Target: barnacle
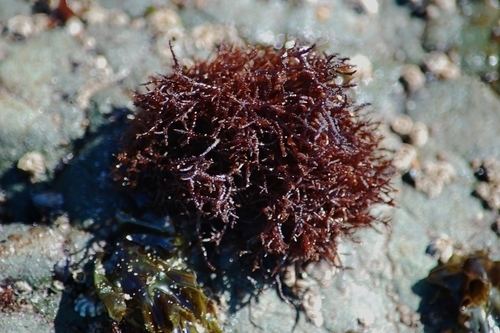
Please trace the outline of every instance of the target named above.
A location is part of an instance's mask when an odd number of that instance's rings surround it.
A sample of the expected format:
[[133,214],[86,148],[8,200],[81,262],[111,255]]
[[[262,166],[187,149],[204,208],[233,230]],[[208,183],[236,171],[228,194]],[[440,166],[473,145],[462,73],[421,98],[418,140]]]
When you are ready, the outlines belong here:
[[221,332],[217,322],[215,304],[204,295],[202,288],[196,283],[196,275],[190,271],[178,252],[179,246],[178,242],[174,237],[151,235],[146,232],[128,234],[123,240],[117,243],[111,255],[106,258],[98,258],[95,263],[94,276],[94,281],[98,297],[104,305],[111,319],[120,324],[124,332],[177,333],[194,333],[199,332],[216,333]]
[[454,332],[497,332],[500,328],[500,261],[493,261],[483,252],[477,252],[466,256],[455,255],[446,263],[439,265],[430,272],[426,280],[431,284],[437,287],[439,291],[435,298],[435,302],[440,302],[442,309],[454,310],[456,327],[452,328]]
[[157,210],[187,217],[176,221],[198,221],[198,238],[216,246],[228,241],[239,248],[239,254],[249,254],[258,268],[264,257],[278,264],[287,261],[316,261],[324,258],[334,261],[336,254],[336,241],[339,236],[349,234],[356,228],[370,225],[374,219],[368,212],[371,205],[390,201],[387,195],[390,191],[389,183],[392,173],[390,162],[379,149],[380,136],[376,132],[376,125],[362,114],[362,106],[354,105],[349,94],[350,84],[340,82],[355,71],[346,58],[321,53],[313,47],[299,47],[276,49],[265,47],[226,47],[220,48],[211,60],[199,62],[189,68],[182,68],[176,63],[171,74],[153,77],[147,86],[148,92],[135,95],[135,104],[139,109],[117,158],[116,178],[125,186],[149,194]]

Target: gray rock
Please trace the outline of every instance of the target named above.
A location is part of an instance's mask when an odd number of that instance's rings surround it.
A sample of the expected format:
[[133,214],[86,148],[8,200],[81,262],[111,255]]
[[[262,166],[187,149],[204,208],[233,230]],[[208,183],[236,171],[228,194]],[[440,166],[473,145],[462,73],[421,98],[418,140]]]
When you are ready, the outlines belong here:
[[459,79],[450,81],[441,81],[433,82],[423,89],[416,93],[413,102],[413,107],[407,111],[413,119],[421,121],[429,126],[431,133],[431,137],[441,149],[451,150],[470,161],[475,158],[482,158],[486,156],[500,156],[500,147],[498,143],[500,128],[500,114],[499,110],[500,100],[489,87],[472,77],[464,76]]
[[108,9],[121,8],[127,12],[127,14],[133,17],[137,17],[142,16],[146,13],[148,9],[152,7],[165,5],[165,1],[159,0],[143,0],[139,1],[133,0],[99,0],[98,2],[104,7]]
[[10,18],[16,15],[20,15],[22,14],[27,15],[31,13],[31,5],[29,1],[23,0],[3,0],[0,6],[0,23],[4,23]]
[[[15,224],[11,224],[3,227],[2,237],[4,241],[0,248],[0,281],[9,278],[17,280],[23,280],[27,282],[31,285],[38,285],[51,279],[51,271],[55,263],[64,257],[64,237],[60,234],[44,227],[29,227],[25,225]],[[23,265],[29,261],[30,265]]]
[[404,102],[406,98],[403,85],[398,83],[402,65],[396,62],[383,60],[375,62],[374,67],[373,79],[367,82],[361,82],[354,89],[357,103],[370,103],[371,105],[368,109],[377,117],[386,117],[387,120],[392,116],[402,113],[404,110]]
[[379,231],[367,229],[357,233],[355,238],[360,240],[360,244],[346,240],[342,242],[338,252],[342,254],[341,258],[342,263],[347,269],[334,277],[333,286],[324,290],[323,311],[325,318],[325,332],[341,332],[366,330],[370,331],[391,332],[396,331],[396,322],[386,319],[392,317],[395,305],[388,292],[392,289],[392,276],[391,265],[386,253],[387,234],[388,230],[380,224]]
[[58,30],[44,33],[25,42],[12,46],[6,59],[0,63],[0,78],[4,88],[0,93],[0,162],[0,174],[25,153],[29,151],[39,151],[44,155],[49,172],[53,170],[61,157],[68,153],[70,142],[83,136],[85,129],[85,114],[74,103],[79,88],[86,79],[85,73],[76,67],[86,61],[87,57],[74,40],[63,31]]
[[[328,3],[331,8],[329,17],[325,20],[318,20],[318,7],[305,2],[297,4],[293,2],[271,1],[263,2],[256,6],[254,1],[249,0],[239,1],[224,0],[215,2],[209,6],[202,8],[216,21],[229,24],[235,24],[246,39],[256,43],[272,44],[281,42],[286,35],[326,46],[331,50],[345,56],[352,56],[358,53],[367,54],[371,60],[384,61],[391,57],[406,58],[411,62],[417,62],[423,55],[420,39],[424,29],[424,22],[416,18],[408,19],[408,10],[393,3],[383,2],[380,7],[377,15],[366,15],[358,13],[352,4],[344,1],[333,1]],[[391,17],[391,20],[380,19],[384,17]],[[273,13],[272,19],[268,17],[268,13]],[[186,25],[190,24],[189,20],[185,20]]]
[[423,45],[428,50],[447,51],[461,41],[461,30],[464,23],[463,18],[459,15],[447,13],[442,13],[441,15],[428,21],[423,38]]
[[[202,7],[206,18],[206,14],[213,21],[225,24],[234,24],[249,41],[256,43],[272,44],[278,41],[278,35],[283,34],[287,32],[287,24],[286,20],[290,10],[290,6],[287,2],[279,1],[270,1],[262,2],[255,6],[255,2],[248,0],[237,1],[223,0],[214,2],[209,6]],[[189,13],[182,16],[185,18],[184,23],[189,27],[199,24],[199,15],[189,15]],[[267,19],[269,13],[273,13],[272,19]]]
[[[325,4],[312,1],[291,1],[220,0],[200,2],[197,7],[190,3],[180,12],[178,55],[182,59],[189,50],[201,57],[212,54],[214,43],[196,43],[194,31],[208,32],[223,35],[223,24],[234,26],[248,43],[281,44],[288,35],[319,43],[320,48],[347,56],[361,54],[370,60],[372,71],[355,90],[358,102],[372,102],[372,116],[388,119],[404,112],[431,129],[427,144],[414,150],[417,161],[434,160],[437,152],[444,152],[457,173],[455,179],[444,187],[441,194],[431,199],[402,182],[396,185],[400,191],[391,225],[362,230],[355,234],[356,242],[341,240],[339,249],[345,270],[337,272],[330,286],[321,287],[323,327],[317,329],[301,312],[295,332],[415,332],[424,330],[416,314],[421,301],[418,284],[437,262],[425,252],[431,240],[443,233],[467,250],[491,248],[495,257],[500,254],[495,248],[499,237],[489,229],[493,219],[471,195],[475,180],[468,164],[474,157],[499,156],[498,134],[500,130],[499,98],[475,77],[463,76],[455,80],[426,82],[408,97],[398,81],[405,63],[422,64],[425,58],[424,48],[443,51],[462,42],[466,50],[475,50],[477,33],[471,30],[466,36],[470,41],[460,40],[464,20],[458,15],[442,13],[428,22],[411,16],[408,9],[392,1],[370,1],[378,10],[359,10],[362,2],[334,0]],[[14,203],[20,212],[32,207],[19,203],[23,200],[32,202],[38,193],[61,193],[64,203],[56,197],[57,208],[62,204],[76,226],[98,228],[102,222],[114,216],[122,199],[111,179],[113,159],[125,123],[118,110],[131,109],[131,93],[152,74],[167,72],[162,63],[171,60],[169,54],[161,60],[157,44],[168,46],[169,29],[156,36],[142,17],[151,7],[166,1],[99,0],[100,5],[121,13],[120,19],[85,23],[80,39],[71,37],[65,29],[54,28],[21,41],[0,37],[0,179],[26,152],[39,151],[44,155],[49,175],[62,157],[75,155],[54,182],[26,188],[26,179],[12,187],[5,186],[7,203]],[[73,311],[74,301],[68,294],[57,293],[47,298],[43,291],[51,284],[54,264],[65,262],[68,251],[82,257],[90,235],[79,231],[67,222],[63,230],[56,225],[32,227],[24,224],[0,224],[0,281],[6,278],[25,281],[33,287],[32,309],[11,313],[0,313],[0,332],[41,332],[68,331],[83,320]],[[274,288],[269,288],[251,304],[230,315],[225,328],[232,332],[290,332],[294,327],[296,311],[282,300]],[[14,15],[30,15],[31,3],[24,0],[2,0],[0,6],[0,27]],[[100,74],[109,70],[109,83],[93,90],[95,83],[103,83],[96,71],[99,62],[102,66]],[[474,54],[463,54],[466,65],[474,72],[484,70],[473,66]],[[82,91],[90,87],[85,94],[85,107],[79,104]],[[82,138],[76,150],[72,142]]]
[[460,42],[457,46],[458,53],[460,54],[463,68],[467,72],[479,75],[486,81],[491,83],[497,94],[500,93],[500,63],[499,59],[500,51],[500,44],[498,41],[500,34],[500,27],[498,23],[498,2],[477,3],[472,1],[464,4],[463,10],[467,16],[461,34]]
[[54,333],[54,325],[39,314],[22,311],[24,312],[4,313],[0,312],[0,332],[32,333],[34,328],[36,328],[36,332],[43,333]]
[[67,257],[67,252],[76,252],[84,247],[90,236],[80,231],[73,230],[68,233],[57,228],[38,226],[30,226],[23,224],[13,223],[8,225],[3,225],[1,229],[0,240],[0,281],[7,279],[22,280],[36,287],[47,283],[52,280],[52,271],[55,264],[63,259]]
[[101,53],[105,56],[115,73],[124,78],[120,85],[131,90],[137,89],[139,85],[147,82],[149,76],[154,74],[163,72],[159,58],[154,52],[153,46],[150,42],[147,30],[140,28],[135,28],[124,26],[105,26],[98,24],[89,27],[89,35],[95,38],[97,52]]
[[[92,115],[107,115],[111,114],[114,110],[126,108],[133,109],[133,104],[131,95],[129,91],[126,91],[126,89],[117,85],[114,85],[110,87],[97,92],[91,99],[89,111],[90,114],[89,117],[92,117]],[[89,119],[89,120],[92,125],[93,119]]]
[[[73,222],[87,228],[91,227],[95,222],[100,223],[109,218],[113,217],[120,202],[120,196],[117,192],[117,184],[113,183],[111,173],[113,166],[114,156],[123,131],[123,118],[120,125],[113,125],[109,119],[96,115],[90,119],[93,119],[92,130],[89,140],[82,148],[78,154],[65,169],[54,185],[58,192],[63,193],[66,208]],[[94,114],[99,111],[94,110],[89,113]]]

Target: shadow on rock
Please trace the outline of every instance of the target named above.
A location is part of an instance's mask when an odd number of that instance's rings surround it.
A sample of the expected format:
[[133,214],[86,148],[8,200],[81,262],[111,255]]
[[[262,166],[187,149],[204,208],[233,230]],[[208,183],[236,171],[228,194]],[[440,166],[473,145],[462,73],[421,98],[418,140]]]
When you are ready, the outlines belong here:
[[41,217],[36,210],[32,200],[32,193],[44,188],[44,184],[30,184],[27,174],[26,176],[14,166],[13,166],[4,173],[0,179],[0,185],[4,191],[5,201],[0,208],[0,219],[3,223],[16,221],[16,222],[20,221],[31,224],[32,222],[39,221]]
[[420,315],[421,321],[424,326],[424,332],[429,333],[435,333],[442,332],[456,328],[456,319],[458,315],[453,299],[443,297],[439,297],[442,289],[426,281],[426,279],[422,279],[412,286],[412,290],[415,294],[421,297],[421,300],[417,311]]
[[128,109],[114,109],[105,121],[105,123],[89,129],[89,133],[85,139],[85,144],[80,147],[71,161],[54,181],[54,190],[64,195],[64,208],[69,215],[73,224],[77,224],[87,229],[94,229],[92,226],[112,217],[120,206],[124,205],[126,200],[121,194],[112,180],[111,172],[116,151],[125,125],[125,118],[128,113]]
[[[95,257],[108,258],[129,235],[149,235],[146,242],[155,241],[163,236],[150,222],[171,219],[148,213],[150,203],[146,195],[122,192],[112,178],[114,158],[126,125],[126,118],[130,111],[125,108],[115,108],[108,116],[89,114],[90,124],[85,137],[73,143],[74,149],[72,158],[55,171],[54,178],[49,182],[31,184],[27,175],[13,167],[0,179],[0,183],[10,194],[8,210],[14,213],[11,219],[28,223],[44,221],[51,222],[54,215],[67,214],[72,225],[78,229],[83,229],[91,234],[91,240],[77,253],[68,253],[68,259],[63,263],[59,263],[53,268],[54,280],[62,282],[64,288],[54,322],[55,333],[78,332],[112,332],[113,324],[107,314],[94,285]],[[180,234],[183,239],[182,252],[187,257],[186,268],[196,273],[197,280],[206,287],[203,291],[211,298],[225,298],[229,314],[236,312],[256,298],[262,289],[271,285],[270,281],[261,274],[255,274],[250,271],[250,265],[241,262],[232,247],[222,247],[218,252],[210,248],[209,259],[205,258],[204,251],[196,239],[192,239],[192,230],[176,227],[168,236]],[[63,198],[44,205],[35,196],[44,192],[46,201],[53,194]],[[136,222],[123,224],[123,212]],[[151,244],[138,244],[147,250]],[[216,267],[216,273],[209,268],[212,264]],[[143,231],[145,224],[149,231]],[[185,226],[193,225],[186,221]],[[178,221],[177,226],[185,224]]]
[[73,153],[65,157],[53,171],[53,175],[45,180],[32,183],[29,174],[19,169],[14,165],[0,176],[0,187],[5,193],[5,202],[2,206],[4,221],[9,222],[38,223],[50,220],[50,215],[62,212],[68,212],[72,222],[82,226],[85,222],[87,228],[92,222],[109,218],[121,201],[121,197],[110,179],[110,172],[115,151],[125,124],[123,117],[130,111],[123,108],[116,108],[108,116],[98,115],[88,115],[91,121],[85,137],[71,143]]
[[75,143],[75,156],[55,178],[51,185],[51,190],[62,195],[64,199],[63,209],[69,216],[71,223],[78,228],[84,229],[93,235],[80,254],[70,254],[70,259],[65,264],[54,268],[54,278],[64,283],[65,287],[55,320],[55,333],[78,332],[111,332],[110,321],[104,316],[102,307],[97,300],[94,291],[92,274],[94,257],[100,245],[104,240],[108,240],[112,231],[109,223],[117,211],[127,205],[127,198],[121,193],[113,182],[111,172],[115,153],[122,135],[126,116],[130,111],[122,108],[116,108],[106,118],[101,116],[91,124],[86,137],[81,141]]

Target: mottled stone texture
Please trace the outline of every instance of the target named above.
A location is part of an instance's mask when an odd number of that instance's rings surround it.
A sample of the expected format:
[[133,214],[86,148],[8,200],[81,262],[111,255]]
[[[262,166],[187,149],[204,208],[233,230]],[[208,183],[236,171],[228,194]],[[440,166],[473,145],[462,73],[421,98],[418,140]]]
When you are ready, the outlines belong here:
[[[471,194],[478,183],[469,162],[473,159],[500,158],[500,97],[472,71],[456,66],[461,64],[453,49],[462,42],[458,29],[465,29],[469,41],[475,30],[467,28],[460,10],[437,1],[428,11],[435,18],[418,18],[409,7],[390,0],[335,1],[231,0],[197,1],[137,1],[93,0],[80,33],[67,27],[37,28],[24,37],[9,32],[9,20],[16,15],[32,16],[31,2],[23,0],[1,0],[0,8],[0,99],[0,280],[25,281],[32,287],[30,307],[0,314],[0,332],[66,332],[71,328],[96,332],[99,326],[79,318],[72,309],[74,300],[69,292],[52,287],[54,264],[82,251],[90,235],[79,230],[87,227],[97,236],[101,225],[115,214],[121,199],[110,180],[109,173],[121,133],[127,108],[131,109],[132,90],[148,80],[148,75],[166,71],[172,62],[167,41],[175,39],[174,48],[181,64],[193,64],[193,58],[210,56],[219,40],[282,45],[287,35],[318,43],[318,47],[363,61],[355,92],[358,102],[371,102],[372,117],[382,120],[384,129],[397,116],[405,114],[427,126],[430,135],[425,145],[413,149],[406,168],[419,171],[427,161],[445,160],[455,171],[455,177],[443,186],[440,194],[431,198],[411,186],[411,174],[394,181],[398,190],[392,223],[356,233],[357,242],[342,239],[339,250],[345,270],[337,273],[329,286],[321,287],[323,327],[315,327],[301,314],[294,332],[421,332],[425,329],[417,314],[425,291],[420,282],[437,262],[425,253],[433,238],[446,234],[453,243],[466,249],[490,249],[494,258],[498,259],[498,236],[490,229],[498,213],[486,208]],[[228,332],[289,332],[294,325],[295,310],[282,301],[272,287],[239,310],[226,313],[226,327]],[[44,155],[46,179],[32,183],[30,176],[16,166],[21,156],[34,151]],[[399,80],[408,64],[417,65],[424,72],[426,82],[409,92]],[[45,191],[57,192],[65,199],[62,210],[38,206],[33,203],[34,196]],[[161,30],[150,14],[155,5],[165,5],[161,17],[170,28]],[[386,129],[387,145],[400,150],[403,138]],[[64,211],[69,214],[68,230],[62,230],[52,220]],[[444,63],[429,63],[430,51],[435,52]],[[49,223],[44,226],[31,227],[33,221]],[[436,328],[427,323],[426,332],[435,332]],[[227,291],[223,298],[230,300],[235,294]],[[412,8],[419,14],[423,8]]]

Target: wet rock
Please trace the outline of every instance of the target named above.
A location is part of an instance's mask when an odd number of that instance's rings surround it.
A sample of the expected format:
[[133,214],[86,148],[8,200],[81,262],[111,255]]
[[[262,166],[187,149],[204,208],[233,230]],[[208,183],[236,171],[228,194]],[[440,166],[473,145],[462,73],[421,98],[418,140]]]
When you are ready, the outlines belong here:
[[[272,1],[263,2],[256,6],[254,1],[248,0],[243,0],[236,2],[228,0],[222,0],[205,7],[204,11],[210,15],[219,23],[230,23],[237,26],[242,36],[249,42],[275,44],[285,35],[308,41],[320,41],[327,44],[329,50],[342,53],[351,56],[365,49],[370,49],[370,58],[375,68],[379,68],[378,63],[391,58],[396,50],[404,57],[408,57],[413,62],[419,62],[423,53],[419,37],[423,33],[424,23],[417,19],[408,21],[408,14],[407,9],[387,3],[373,2],[367,5],[373,13],[378,3],[378,15],[360,15],[351,2],[337,0],[327,3],[332,8],[329,19],[325,21],[318,21],[316,14],[316,8],[304,2],[293,4],[292,2]],[[270,11],[274,14],[272,20],[265,19]],[[378,17],[391,17],[391,20],[377,20]],[[241,15],[241,13],[251,13],[251,15]],[[336,41],[329,45],[328,41]],[[185,24],[190,24],[188,19]]]
[[44,155],[47,172],[49,177],[61,158],[69,151],[71,141],[83,136],[85,129],[85,113],[73,104],[72,100],[76,95],[81,84],[85,81],[89,74],[78,71],[78,65],[87,60],[86,56],[79,48],[77,43],[63,31],[51,31],[38,35],[21,44],[17,44],[10,48],[8,57],[0,63],[0,79],[5,90],[0,91],[0,156],[0,175],[16,161],[29,151],[36,151]]
[[[463,244],[470,248],[479,248],[494,244],[498,241],[494,233],[484,231],[489,228],[488,221],[483,221],[472,223],[476,215],[483,211],[481,205],[470,196],[470,190],[459,184],[453,183],[443,188],[443,193],[438,197],[431,199],[408,186],[403,187],[398,200],[400,208],[396,209],[392,224],[392,231],[387,251],[394,264],[393,277],[394,286],[400,302],[410,308],[410,313],[416,314],[421,298],[415,292],[419,280],[425,277],[426,274],[436,263],[430,256],[426,256],[427,246],[431,243],[433,238],[445,233],[456,243]],[[413,320],[409,317],[400,315],[405,324],[418,325],[417,331],[423,331],[422,323]],[[425,327],[434,328],[430,325]]]
[[[61,233],[56,229],[50,227],[34,226],[32,227],[16,223],[3,226],[2,234],[0,236],[0,281],[7,279],[21,280],[32,286],[38,286],[48,282],[52,279],[52,271],[55,264],[67,256],[67,251],[75,251],[82,248],[88,239],[88,235],[81,232],[73,231],[68,238]],[[70,245],[66,244],[67,241],[71,241]]]
[[[60,102],[64,93],[67,100],[79,89],[79,84],[85,80],[87,74],[78,71],[78,66],[86,61],[86,54],[81,51],[76,41],[61,30],[52,30],[29,40],[25,43],[17,44],[10,50],[9,57],[0,64],[0,76],[5,86],[9,92],[38,107],[44,109],[54,102]],[[70,77],[75,80],[69,84]],[[19,66],[20,62],[26,66]],[[46,45],[53,46],[47,49]]]
[[[114,73],[121,78],[121,86],[133,90],[143,83],[147,82],[148,76],[154,73],[162,72],[159,58],[155,53],[151,44],[145,36],[149,33],[143,29],[134,29],[130,27],[123,27],[104,24],[95,24],[88,27],[88,35],[95,39],[95,48],[106,58]],[[168,48],[168,44],[164,46]]]
[[324,325],[324,320],[323,316],[321,312],[322,307],[322,303],[320,291],[317,289],[310,289],[305,292],[302,303],[305,313],[308,318],[316,327],[320,327]]
[[[149,13],[155,13],[155,1],[136,1],[100,0],[103,10],[83,18],[91,31],[77,23],[41,34],[54,35],[62,31],[68,38],[31,35],[25,42],[36,56],[25,58],[20,56],[21,42],[3,48],[0,39],[0,61],[3,57],[13,66],[17,62],[38,64],[24,71],[2,72],[9,89],[0,93],[0,125],[0,152],[0,169],[13,166],[26,152],[37,151],[46,156],[48,173],[53,169],[54,162],[71,151],[75,156],[58,180],[55,191],[64,194],[65,204],[71,215],[94,223],[92,227],[98,227],[106,217],[112,215],[118,200],[108,179],[112,152],[118,141],[109,139],[108,117],[121,108],[130,106],[130,91],[146,80],[148,75],[157,71],[164,72],[161,65],[171,60],[167,42],[173,36],[182,42],[174,45],[176,54],[184,56],[185,43],[195,55],[209,52],[233,23],[249,42],[275,42],[286,34],[297,35],[313,41],[330,40],[324,48],[351,56],[361,52],[369,56],[372,67],[370,85],[359,88],[359,100],[374,103],[373,110],[385,115],[402,114],[407,97],[412,130],[399,130],[412,150],[405,158],[399,157],[403,170],[418,166],[416,145],[421,161],[441,149],[451,150],[465,166],[453,162],[457,172],[457,180],[443,187],[441,195],[431,200],[409,186],[402,186],[395,217],[390,229],[366,230],[357,235],[361,242],[344,246],[343,264],[350,269],[337,272],[331,286],[321,286],[323,327],[318,328],[300,316],[295,332],[388,332],[421,330],[417,313],[419,297],[412,292],[412,287],[434,264],[424,253],[434,234],[449,233],[450,239],[475,246],[495,245],[498,236],[490,230],[492,218],[476,222],[473,218],[483,211],[480,202],[469,194],[476,184],[465,160],[491,155],[498,156],[498,99],[476,79],[462,76],[454,80],[421,84],[421,70],[410,88],[411,75],[405,79],[407,95],[398,83],[404,63],[425,63],[421,40],[426,20],[410,17],[408,9],[393,2],[378,1],[378,15],[364,15],[352,9],[346,1],[328,2],[328,10],[321,9],[321,1],[282,1],[224,0],[192,10],[187,5],[181,16],[183,24],[161,32],[161,22],[170,22],[168,15],[158,20],[158,25],[154,28]],[[267,332],[292,331],[296,310],[285,305],[274,290],[265,290],[259,300],[229,316],[228,327],[235,332],[249,332],[257,330],[248,320],[253,319]],[[447,6],[436,0],[432,5],[435,14],[430,21],[424,35],[427,49],[445,52],[456,43],[461,19],[456,15],[447,17]],[[0,312],[0,332],[32,332],[35,326],[39,332],[54,332],[47,319],[31,313],[5,315]],[[7,267],[0,257],[0,274],[28,275],[25,262],[44,263],[46,259],[38,259],[39,246],[20,253],[22,262],[9,257]],[[88,73],[99,67],[100,72],[125,73],[123,84],[119,79],[96,91],[80,89],[87,82]],[[0,27],[14,14],[31,15],[30,5],[27,1],[3,0],[0,11]],[[77,155],[67,143],[82,136],[74,128],[89,122],[91,136]],[[424,140],[412,131],[417,123],[427,124],[433,140]],[[10,226],[0,225],[0,240],[14,233]],[[52,66],[45,58],[53,58],[57,68],[38,77],[38,73]],[[73,116],[84,107],[88,107],[89,120]],[[307,274],[322,280],[321,268],[314,267]],[[53,129],[52,118],[65,120],[61,128]],[[27,233],[28,227],[16,224],[16,233]],[[56,134],[70,127],[72,136]],[[120,9],[113,18],[115,5],[126,9],[126,15]],[[19,145],[19,139],[28,132],[30,137]],[[53,87],[47,84],[54,76],[58,82]],[[47,44],[56,49],[48,57]],[[70,66],[66,68],[65,56],[72,59]],[[43,139],[39,133],[49,133],[50,139]],[[43,279],[50,279],[48,270],[44,270]],[[78,48],[90,53],[78,56]],[[304,291],[311,286],[306,283],[299,287]],[[62,304],[72,310],[73,302]],[[13,85],[12,78],[21,78]],[[53,242],[61,243],[58,235]],[[47,242],[45,235],[40,242]]]
[[[400,75],[400,65],[393,62],[385,63],[378,63],[372,60],[373,62],[373,78],[369,82],[369,84],[360,84],[355,89],[358,103],[369,103],[372,105],[366,109],[376,110],[377,116],[389,119],[401,114],[404,112],[404,100],[406,100],[406,95],[404,89],[398,82]],[[380,92],[385,91],[385,93]]]
[[[267,2],[255,7],[255,2],[246,0],[236,2],[224,0],[212,4],[203,9],[209,14],[213,16],[214,20],[213,24],[222,24],[230,22],[238,26],[240,33],[251,41],[258,43],[274,44],[277,40],[278,34],[286,32],[286,12],[290,4],[282,2]],[[185,21],[186,27],[199,25],[195,16]],[[268,20],[264,19],[269,11],[274,13],[273,20]],[[240,15],[245,12],[252,15]],[[312,10],[310,15],[315,15]]]
[[457,7],[457,5],[456,0],[433,0],[432,3],[433,3],[441,10],[442,10],[446,12],[452,12],[456,11]]
[[[330,287],[322,289],[321,293],[325,296],[322,301],[322,312],[324,316],[324,327],[326,332],[335,331],[341,332],[354,331],[370,331],[391,332],[396,329],[394,321],[380,319],[388,317],[394,310],[394,306],[388,292],[393,288],[388,282],[393,274],[390,269],[390,263],[387,257],[373,254],[378,251],[384,251],[387,234],[378,234],[373,230],[366,230],[357,235],[363,238],[363,244],[353,244],[347,241],[343,242],[339,252],[344,254],[340,256],[340,262],[346,267],[351,267],[347,270],[339,269]],[[383,288],[386,292],[381,293],[373,292]],[[337,304],[344,304],[342,307]]]
[[498,38],[500,31],[500,23],[498,15],[499,7],[498,1],[487,1],[483,2],[467,1],[463,2],[459,1],[459,6],[464,18],[464,24],[462,28],[460,43],[455,48],[460,56],[463,70],[473,75],[479,75],[483,81],[488,83],[497,93],[500,93],[500,64],[499,60],[500,50],[500,38]]
[[32,333],[35,326],[38,333],[54,333],[54,328],[53,323],[48,322],[42,315],[31,312],[23,311],[22,312],[6,313],[0,313],[0,332]]
[[158,7],[164,5],[164,1],[158,0],[143,0],[139,1],[133,0],[99,0],[99,3],[104,7],[108,9],[121,8],[125,9],[128,15],[135,17],[144,16],[142,15],[146,14],[148,9]]
[[[20,228],[16,224],[10,226],[5,232],[4,241],[0,246],[0,280],[9,278],[23,280],[33,285],[37,285],[45,279],[50,279],[52,268],[56,262],[65,256],[63,243],[64,239],[61,235],[54,231],[43,227],[26,227]],[[27,266],[21,263],[30,262],[31,264]],[[24,232],[18,233],[19,228]]]
[[498,97],[484,84],[473,78],[465,76],[453,81],[433,82],[416,93],[413,99],[414,108],[408,110],[409,117],[428,125],[434,141],[442,148],[446,147],[446,151],[453,151],[459,154],[467,160],[489,156],[500,156],[500,147],[497,142],[500,129],[500,113],[496,111],[500,102]]
[[[94,105],[90,111],[91,117],[91,136],[88,141],[80,150],[78,156],[72,159],[55,183],[53,189],[64,196],[65,208],[73,222],[88,229],[96,227],[108,218],[114,216],[117,208],[123,199],[119,194],[116,184],[112,181],[111,172],[114,161],[114,155],[123,132],[124,119],[119,117],[120,121],[113,117],[112,101],[107,101],[112,105],[100,104],[100,107]],[[93,100],[104,102],[103,95]],[[113,100],[112,95],[105,96]],[[117,94],[121,92],[113,89]]]
[[444,52],[450,50],[456,45],[460,43],[461,36],[460,34],[464,21],[461,16],[440,11],[437,6],[429,6],[428,11],[432,8],[438,9],[432,13],[427,14],[432,17],[427,23],[423,39],[423,44],[426,49],[430,51],[437,51]]
[[[224,25],[212,24],[202,24],[197,26],[193,28],[191,32],[192,42],[194,42],[194,47],[198,50],[204,53],[208,50],[212,50],[218,45],[222,43],[234,44],[237,45],[241,43],[236,30],[232,27],[228,25]],[[186,46],[193,53],[192,47]]]
[[4,0],[0,9],[0,23],[8,21],[8,19],[13,17],[17,15],[29,15],[31,12],[31,5],[28,1],[8,0]]

